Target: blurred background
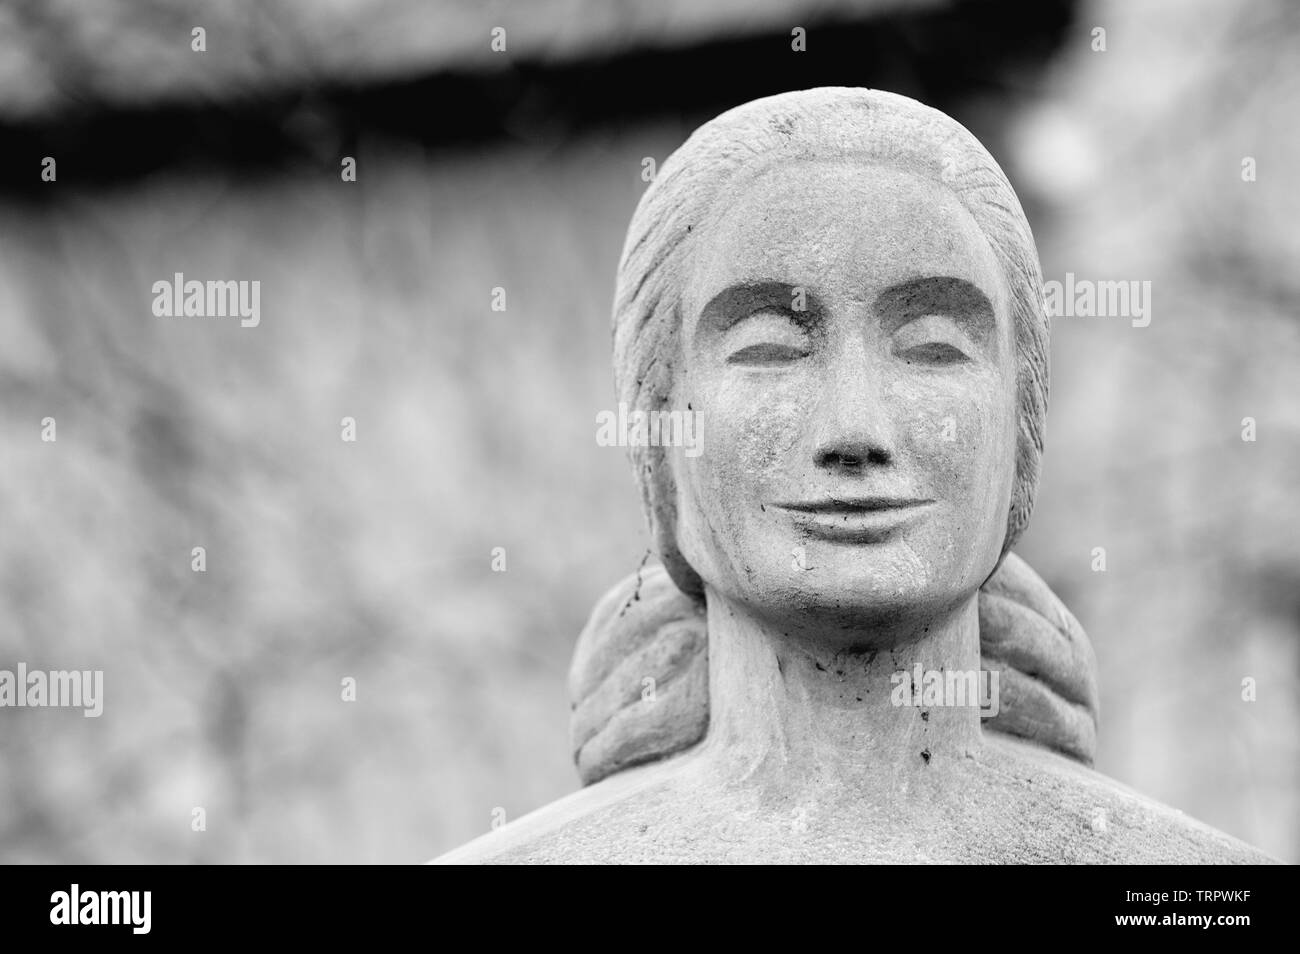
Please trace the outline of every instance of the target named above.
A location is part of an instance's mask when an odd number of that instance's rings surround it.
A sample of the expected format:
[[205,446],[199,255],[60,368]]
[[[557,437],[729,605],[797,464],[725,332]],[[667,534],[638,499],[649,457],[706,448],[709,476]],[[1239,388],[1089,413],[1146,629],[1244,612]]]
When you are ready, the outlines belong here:
[[[0,860],[7,862],[421,862],[575,789],[564,680],[573,643],[595,599],[647,555],[638,497],[621,450],[595,445],[595,413],[614,406],[608,326],[615,268],[647,156],[659,163],[703,120],[755,96],[818,85],[869,85],[917,97],[966,123],[1006,168],[1035,229],[1046,279],[1151,281],[1151,323],[1068,317],[1055,322],[1047,457],[1035,518],[1018,549],[1071,607],[1095,641],[1102,692],[1099,770],[1288,861],[1300,861],[1300,427],[1296,383],[1300,359],[1300,6],[1289,0],[971,3],[888,0],[536,0],[514,3],[461,0],[6,0],[0,17],[0,668],[103,669],[105,711],[0,709]],[[187,278],[261,281],[261,323],[154,317],[152,283]],[[40,440],[42,418],[57,419],[57,442]],[[356,442],[341,441],[341,418],[356,418]],[[191,571],[194,546],[206,547],[207,572]],[[356,159],[356,182],[341,180],[342,157]],[[41,181],[43,158],[56,159],[57,181]],[[343,679],[356,679],[356,701],[341,700]]]

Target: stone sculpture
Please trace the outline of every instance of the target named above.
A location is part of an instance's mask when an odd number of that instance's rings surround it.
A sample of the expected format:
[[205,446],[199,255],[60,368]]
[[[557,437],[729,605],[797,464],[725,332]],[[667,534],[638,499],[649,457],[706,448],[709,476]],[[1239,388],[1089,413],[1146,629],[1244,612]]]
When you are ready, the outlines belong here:
[[[864,89],[826,87],[749,102],[704,125],[667,161],[635,211],[621,261],[614,313],[614,359],[619,399],[639,411],[678,410],[698,416],[705,439],[699,455],[652,444],[630,452],[661,567],[639,571],[601,600],[580,640],[571,679],[575,759],[587,787],[442,857],[446,862],[1255,862],[1269,860],[1250,847],[1093,772],[1096,696],[1092,651],[1077,621],[1011,549],[1029,519],[1042,452],[1047,396],[1048,325],[1033,235],[1011,186],[987,151],[952,118],[902,96]],[[996,716],[951,691],[999,673]],[[899,674],[927,673],[914,697]]]

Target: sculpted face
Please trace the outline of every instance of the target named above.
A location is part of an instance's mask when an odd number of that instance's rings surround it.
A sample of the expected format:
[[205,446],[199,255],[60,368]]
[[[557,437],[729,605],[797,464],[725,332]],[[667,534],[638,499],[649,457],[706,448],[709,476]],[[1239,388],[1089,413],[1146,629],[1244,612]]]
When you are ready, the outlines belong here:
[[1014,470],[1016,418],[1015,352],[1006,281],[988,242],[956,197],[938,183],[878,165],[803,162],[778,165],[729,190],[696,248],[683,298],[682,361],[672,405],[702,414],[704,453],[691,459],[676,448],[671,458],[678,490],[678,540],[685,557],[711,588],[763,615],[794,625],[813,620],[850,626],[915,619],[952,609],[972,596],[997,564],[1004,538]]

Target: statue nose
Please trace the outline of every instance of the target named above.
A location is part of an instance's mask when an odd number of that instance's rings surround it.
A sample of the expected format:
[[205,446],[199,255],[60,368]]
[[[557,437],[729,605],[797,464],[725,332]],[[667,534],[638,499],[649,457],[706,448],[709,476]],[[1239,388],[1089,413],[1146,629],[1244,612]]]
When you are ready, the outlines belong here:
[[817,459],[818,466],[830,469],[852,470],[861,468],[867,465],[887,465],[891,460],[891,456],[887,449],[880,447],[868,446],[862,449],[846,452],[830,450],[819,450]]
[[881,384],[881,370],[868,353],[861,339],[845,345],[826,379],[817,404],[817,419],[813,426],[815,463],[820,468],[850,471],[861,470],[871,466],[887,466],[893,461],[895,452],[892,422]]

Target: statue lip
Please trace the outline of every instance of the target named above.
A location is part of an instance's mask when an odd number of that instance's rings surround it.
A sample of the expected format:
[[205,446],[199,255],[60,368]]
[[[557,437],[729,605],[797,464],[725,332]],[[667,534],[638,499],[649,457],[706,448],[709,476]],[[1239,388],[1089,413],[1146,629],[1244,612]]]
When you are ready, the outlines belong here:
[[789,512],[794,523],[805,534],[830,541],[849,543],[879,543],[887,539],[905,523],[919,515],[935,501],[921,498],[875,497],[834,498],[774,504],[776,508]]
[[776,503],[772,505],[781,509],[812,514],[842,515],[911,509],[933,503],[929,498],[918,498],[873,496],[839,498],[828,496],[828,497],[812,501]]

